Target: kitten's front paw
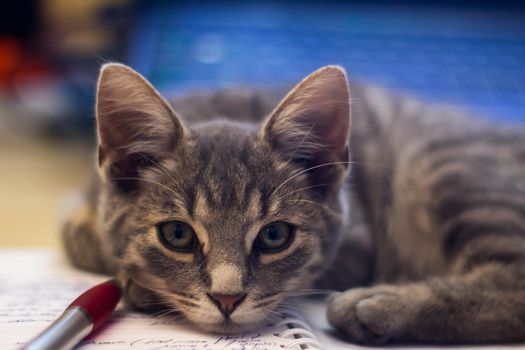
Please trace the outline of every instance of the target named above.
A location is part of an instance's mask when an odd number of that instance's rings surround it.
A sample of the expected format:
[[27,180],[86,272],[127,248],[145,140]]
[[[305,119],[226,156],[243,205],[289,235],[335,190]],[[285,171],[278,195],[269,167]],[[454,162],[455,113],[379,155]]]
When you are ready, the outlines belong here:
[[327,316],[330,323],[354,342],[364,344],[378,344],[393,340],[398,340],[406,338],[417,317],[419,308],[424,297],[425,291],[416,288],[392,286],[376,286],[378,287],[353,289],[336,295],[329,301]]

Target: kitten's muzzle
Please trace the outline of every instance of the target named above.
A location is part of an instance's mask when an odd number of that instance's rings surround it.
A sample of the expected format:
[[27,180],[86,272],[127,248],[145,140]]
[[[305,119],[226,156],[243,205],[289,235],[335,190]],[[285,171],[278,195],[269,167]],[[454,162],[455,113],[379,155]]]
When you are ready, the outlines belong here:
[[243,302],[246,297],[246,294],[228,294],[208,293],[207,295],[211,300],[219,309],[226,319],[228,319],[235,309]]

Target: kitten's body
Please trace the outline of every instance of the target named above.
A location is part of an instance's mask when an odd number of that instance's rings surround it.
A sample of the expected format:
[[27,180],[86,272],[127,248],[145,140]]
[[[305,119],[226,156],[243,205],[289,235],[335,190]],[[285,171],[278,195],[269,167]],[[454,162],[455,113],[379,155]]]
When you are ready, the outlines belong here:
[[[346,197],[340,204],[337,198],[327,194],[322,203],[296,196],[306,187],[302,183],[280,194],[295,197],[294,214],[320,222],[319,231],[334,232],[318,238],[321,245],[331,246],[316,254],[305,251],[301,261],[300,254],[280,263],[309,265],[299,280],[285,285],[284,290],[294,291],[294,284],[302,288],[318,277],[318,286],[342,290],[353,287],[373,285],[367,288],[356,288],[337,295],[330,301],[328,315],[332,324],[354,341],[366,343],[388,341],[456,342],[525,341],[525,139],[523,130],[505,129],[473,120],[448,107],[422,104],[409,98],[400,98],[377,88],[359,87],[352,90],[352,122],[350,144],[352,169],[348,192],[337,190]],[[269,94],[244,90],[195,95],[174,101],[175,107],[189,124],[206,122],[197,128],[199,134],[213,139],[210,149],[201,148],[202,160],[179,158],[183,169],[198,169],[192,162],[207,162],[207,173],[194,173],[178,186],[199,191],[199,184],[206,183],[214,197],[194,206],[209,213],[207,230],[224,230],[224,217],[233,216],[232,222],[244,222],[256,210],[253,197],[228,196],[228,191],[242,191],[235,186],[275,165],[276,159],[267,156],[268,150],[254,149],[239,136],[242,130],[256,130],[254,124],[269,115],[278,100]],[[66,247],[73,262],[82,268],[117,273],[128,263],[127,274],[143,274],[144,270],[168,280],[173,278],[167,268],[180,269],[155,248],[145,248],[139,260],[130,258],[129,241],[138,227],[126,222],[131,212],[148,217],[143,221],[160,221],[165,213],[149,213],[147,201],[133,202],[114,196],[103,181],[96,180],[86,204],[72,217],[65,230]],[[258,296],[279,292],[271,289],[279,269],[256,275]],[[232,245],[230,251],[224,248],[205,265],[221,264],[222,260],[246,259],[239,252],[242,246]],[[134,304],[146,304],[152,296],[137,284],[131,283],[128,298]],[[160,170],[177,179],[189,174],[180,174],[170,162],[163,162]],[[206,278],[197,269],[175,279]],[[137,262],[144,258],[157,262],[156,271]],[[162,287],[158,278],[144,278],[154,290]],[[239,274],[247,278],[259,265],[249,262],[247,270]],[[287,179],[276,176],[275,183],[267,186],[274,190]],[[216,117],[234,120],[240,124],[208,121]],[[175,290],[183,300],[186,286],[182,282]],[[243,153],[248,168],[237,167]],[[159,180],[150,174],[141,174],[152,181]],[[344,214],[346,204],[351,207],[350,214]],[[210,229],[214,220],[223,224]],[[213,209],[212,201],[225,210]],[[293,279],[292,275],[283,274],[282,279]],[[246,324],[256,321],[245,316]],[[335,234],[343,224],[340,238]],[[223,234],[239,229],[233,226]],[[256,297],[249,306],[256,307]],[[233,188],[219,188],[231,184]],[[337,213],[351,216],[338,217]]]

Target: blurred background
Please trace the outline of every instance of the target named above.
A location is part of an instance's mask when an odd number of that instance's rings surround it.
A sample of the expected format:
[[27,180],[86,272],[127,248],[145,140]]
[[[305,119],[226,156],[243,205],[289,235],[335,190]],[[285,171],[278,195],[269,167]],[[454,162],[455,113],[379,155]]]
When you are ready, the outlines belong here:
[[50,0],[30,1],[20,0],[3,6],[0,12],[0,246],[58,246],[60,217],[67,208],[71,194],[83,188],[90,175],[93,162],[94,88],[99,67],[103,62],[116,61],[127,63],[147,77],[167,97],[184,94],[194,90],[236,85],[279,86],[292,83],[325,64],[339,64],[347,69],[350,79],[382,85],[430,100],[454,103],[472,111],[481,118],[491,119],[499,123],[525,123],[525,5],[523,1],[488,0],[322,1],[203,1],[195,2],[113,0]]

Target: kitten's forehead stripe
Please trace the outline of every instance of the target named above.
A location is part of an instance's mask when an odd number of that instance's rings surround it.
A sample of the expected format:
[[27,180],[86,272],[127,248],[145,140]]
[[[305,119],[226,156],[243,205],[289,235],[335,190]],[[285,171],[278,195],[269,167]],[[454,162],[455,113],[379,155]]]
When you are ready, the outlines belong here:
[[[259,191],[256,189],[256,185],[254,180],[253,179],[249,179],[246,184],[245,184],[241,202],[242,207],[246,207],[252,205],[252,200],[253,196],[258,194]],[[258,212],[260,213],[260,209]]]
[[261,187],[260,206],[260,216],[261,218],[267,216],[269,211],[269,199],[270,197],[269,192],[270,194],[269,188],[265,187]]
[[200,221],[206,216],[209,211],[209,207],[210,199],[207,192],[203,186],[197,186],[195,193],[194,212],[194,216],[195,220]]
[[196,195],[195,190],[191,189],[185,191],[186,208],[189,216],[194,219],[196,202]]
[[[263,191],[267,192],[268,186],[261,180],[262,170],[267,171],[272,165],[273,161],[270,157],[265,164],[259,150],[253,146],[253,135],[243,130],[239,133],[223,127],[220,132],[213,130],[200,131],[196,134],[195,151],[199,158],[199,168],[191,186],[195,192],[199,189],[205,197],[208,205],[209,214],[223,214],[227,212],[234,212],[245,209],[252,205],[253,192],[259,192],[260,209],[257,214],[264,215],[268,206]],[[188,202],[193,205],[187,210],[191,215],[195,216],[196,203],[195,199]],[[187,192],[192,192],[188,188]]]

